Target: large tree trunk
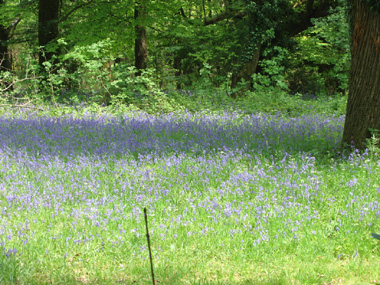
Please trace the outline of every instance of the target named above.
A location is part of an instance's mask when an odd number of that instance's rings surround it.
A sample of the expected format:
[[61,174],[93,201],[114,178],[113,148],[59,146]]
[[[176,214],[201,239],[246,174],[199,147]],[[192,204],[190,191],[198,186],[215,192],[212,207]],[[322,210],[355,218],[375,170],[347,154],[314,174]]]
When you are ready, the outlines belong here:
[[60,0],[39,0],[38,28],[38,35],[39,45],[42,49],[39,54],[39,63],[42,68],[43,62],[51,60],[52,58],[57,52],[50,49],[46,49],[45,47],[54,40],[58,37],[59,32],[58,28],[59,12],[59,8]]
[[135,45],[135,66],[138,71],[137,75],[140,75],[142,70],[146,69],[147,65],[148,57],[148,53],[147,36],[145,26],[141,25],[141,21],[145,16],[145,6],[141,3],[145,0],[140,0],[140,2],[136,2],[135,12],[134,17],[137,22],[135,29],[136,34]]
[[342,144],[344,146],[354,144],[355,148],[364,149],[366,145],[366,139],[370,138],[372,129],[380,130],[380,14],[370,9],[370,7],[361,0],[350,0],[352,3],[351,19],[352,39],[352,54],[350,75],[349,92]]

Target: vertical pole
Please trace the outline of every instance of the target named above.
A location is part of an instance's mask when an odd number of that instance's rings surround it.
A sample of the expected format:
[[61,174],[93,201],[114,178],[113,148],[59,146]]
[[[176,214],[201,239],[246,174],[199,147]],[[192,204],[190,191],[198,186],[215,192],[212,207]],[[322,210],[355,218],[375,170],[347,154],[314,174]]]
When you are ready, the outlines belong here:
[[157,284],[155,282],[153,266],[152,256],[151,251],[150,242],[150,238],[148,229],[147,212],[146,207],[144,207],[144,213],[146,229],[146,234],[148,245],[149,255],[150,259],[151,271],[153,285]]

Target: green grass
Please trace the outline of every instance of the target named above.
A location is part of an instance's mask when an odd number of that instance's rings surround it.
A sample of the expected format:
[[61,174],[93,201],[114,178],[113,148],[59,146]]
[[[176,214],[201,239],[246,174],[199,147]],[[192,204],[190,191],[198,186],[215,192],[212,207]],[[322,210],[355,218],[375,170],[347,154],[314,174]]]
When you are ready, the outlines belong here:
[[[254,183],[246,183],[240,187],[263,187],[268,190],[260,198],[249,193],[231,194],[217,200],[220,204],[237,201],[249,201],[257,206],[264,205],[268,207],[265,214],[259,219],[250,216],[244,221],[242,217],[214,221],[207,216],[211,215],[200,208],[195,212],[185,212],[189,198],[207,204],[206,194],[218,198],[212,190],[236,173],[246,171],[257,173],[255,167],[249,168],[240,160],[230,162],[221,169],[208,169],[204,164],[196,171],[185,170],[187,166],[198,166],[192,161],[185,160],[179,169],[170,168],[163,173],[164,162],[160,162],[155,165],[150,162],[140,164],[131,177],[127,173],[132,169],[118,166],[77,169],[65,173],[52,169],[48,173],[54,177],[63,177],[62,181],[50,181],[53,185],[70,184],[69,180],[87,181],[93,172],[99,186],[88,186],[88,190],[96,188],[93,193],[81,194],[71,203],[45,209],[21,211],[12,215],[13,226],[20,232],[19,222],[25,224],[26,218],[31,222],[28,231],[30,242],[25,246],[21,246],[23,238],[16,239],[11,245],[22,248],[22,256],[2,257],[1,276],[4,282],[12,281],[37,283],[106,282],[113,283],[117,281],[142,283],[149,282],[149,267],[147,250],[140,251],[141,247],[146,247],[142,215],[137,220],[115,214],[115,219],[97,229],[89,219],[91,206],[86,207],[80,202],[82,195],[94,200],[94,210],[106,217],[109,210],[122,205],[126,207],[124,215],[133,211],[132,197],[122,199],[123,203],[108,202],[103,208],[95,205],[100,197],[115,196],[114,189],[121,189],[122,181],[136,181],[136,195],[152,184],[157,177],[168,177],[162,184],[170,189],[170,194],[160,202],[148,206],[156,278],[164,283],[276,283],[336,283],[340,280],[346,284],[370,283],[379,278],[378,267],[379,243],[370,237],[370,233],[379,229],[376,212],[370,208],[362,218],[360,211],[370,202],[378,200],[378,192],[373,190],[380,183],[376,171],[377,164],[363,161],[359,165],[339,163],[332,173],[330,167],[318,168],[312,167],[305,173],[283,169],[272,172],[270,163],[261,164],[264,171],[285,181],[285,177],[305,183],[310,179],[310,174],[318,179],[320,194],[310,204],[293,190],[288,193],[301,204],[291,207],[278,216],[273,214],[283,196],[279,192],[276,201],[267,202],[266,198],[273,199],[271,182],[264,178]],[[269,220],[264,227],[269,239],[253,246],[262,229],[253,230],[253,234],[244,231],[246,225],[254,227],[267,216]],[[66,238],[75,235],[73,239],[94,236],[88,244],[64,242]],[[157,176],[150,179],[148,183],[144,181],[142,169],[157,170]],[[30,173],[26,169],[17,175],[27,177],[24,181],[37,179],[39,172]],[[359,178],[351,196],[346,184],[354,175]],[[183,183],[190,183],[191,192],[181,194]],[[167,218],[177,218],[182,213],[185,225]],[[41,175],[39,179],[43,188],[50,179]],[[211,179],[206,188],[198,179],[207,177]],[[179,180],[178,173],[186,173],[186,179]],[[206,227],[210,228],[205,235],[199,233]],[[80,219],[73,214],[73,208],[79,213]],[[298,227],[295,232],[298,237],[294,239],[292,230]],[[243,231],[230,236],[232,230]],[[351,198],[357,198],[357,202],[350,204]],[[123,179],[114,177],[123,172]],[[79,161],[74,163],[77,168],[81,168]],[[2,205],[10,207],[3,198]],[[126,231],[120,235],[120,226]],[[374,184],[368,187],[368,180]],[[311,221],[306,220],[313,214]],[[135,235],[136,228],[140,236]],[[54,169],[60,168],[53,164]]]
[[[333,145],[326,144],[326,136],[332,135],[338,141],[341,134],[330,126],[337,123],[332,120],[318,128],[308,125],[314,132],[310,134],[302,127],[302,137],[295,135],[294,141],[271,137],[276,135],[271,129],[284,118],[297,125],[296,114],[287,112],[266,121],[267,147],[250,145],[251,140],[260,143],[260,133],[247,135],[249,125],[245,114],[229,117],[215,116],[216,109],[194,114],[188,122],[181,115],[147,117],[156,122],[146,129],[139,122],[148,118],[133,112],[122,118],[105,114],[100,109],[84,122],[89,122],[86,128],[73,124],[46,123],[41,114],[36,117],[22,113],[27,122],[6,130],[9,119],[0,123],[2,143],[0,161],[0,240],[3,251],[0,255],[0,283],[57,284],[91,283],[100,284],[130,283],[145,284],[151,283],[143,210],[147,206],[156,280],[163,284],[368,284],[379,282],[379,241],[371,237],[371,232],[380,232],[379,215],[379,199],[380,179],[378,174],[379,162],[375,154],[343,156],[337,154]],[[139,145],[146,143],[146,138],[157,140],[155,144],[142,146],[141,150],[152,150],[127,154],[107,152],[102,156],[83,151],[86,144],[97,148],[114,143],[119,146],[129,136],[122,136],[132,124]],[[226,131],[222,139],[225,146],[248,144],[247,148],[222,150],[207,149],[201,144],[211,136],[204,136],[199,126],[206,126],[216,132],[221,125]],[[62,139],[77,132],[77,139],[89,138],[69,155],[65,147],[71,144]],[[200,138],[198,147],[178,151],[176,145],[170,152],[170,144]],[[21,133],[28,138],[28,151],[24,150]],[[54,117],[68,116],[69,109],[63,110]],[[176,129],[182,123],[189,124],[190,128]],[[306,110],[299,122],[307,118],[310,110]],[[39,138],[51,145],[48,151]],[[330,101],[326,101],[325,110],[331,110]],[[8,117],[15,119],[18,115],[7,112]],[[168,147],[159,152],[161,144]],[[55,148],[62,152],[50,154]],[[74,116],[84,117],[85,111]],[[299,129],[290,127],[288,133]],[[7,251],[17,249],[14,254]],[[294,147],[299,143],[301,150]],[[136,121],[128,121],[133,116]],[[190,121],[199,123],[193,126]]]

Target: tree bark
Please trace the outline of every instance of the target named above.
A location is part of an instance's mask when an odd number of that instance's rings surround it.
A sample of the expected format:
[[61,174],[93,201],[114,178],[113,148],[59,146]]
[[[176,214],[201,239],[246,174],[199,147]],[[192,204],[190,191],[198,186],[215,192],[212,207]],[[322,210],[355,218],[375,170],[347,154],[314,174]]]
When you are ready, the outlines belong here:
[[7,28],[2,25],[0,25],[0,71],[10,71],[12,66],[11,58],[9,55],[8,45],[7,41],[9,40],[9,33],[7,29]]
[[[0,72],[9,71],[13,70],[12,69],[12,58],[9,51],[8,41],[10,40],[12,36],[12,32],[16,27],[21,20],[20,18],[15,18],[17,19],[13,20],[11,24],[7,27],[1,24],[0,27]],[[4,81],[3,80],[0,84],[4,86],[5,90],[9,90],[9,91],[13,90],[13,88],[12,83]],[[0,0],[0,6],[5,5],[6,5],[4,0]]]
[[42,68],[43,62],[51,60],[56,53],[50,49],[46,49],[46,46],[57,38],[59,34],[58,26],[59,18],[60,0],[39,0],[38,26],[38,35],[39,45],[41,49],[39,53],[39,64]]
[[360,150],[366,148],[366,139],[371,138],[371,129],[380,130],[380,13],[370,9],[370,7],[361,0],[352,0],[351,21],[352,41],[351,62],[349,92],[344,130],[342,142],[342,146],[353,145]]
[[330,9],[336,6],[337,4],[335,0],[328,0],[318,1],[317,5],[314,5],[315,0],[307,0],[305,5],[305,10],[296,14],[293,21],[289,22],[290,23],[285,23],[285,28],[288,32],[290,36],[295,36],[312,26],[311,19],[316,18],[326,17],[329,13]]
[[[13,26],[7,27],[3,25],[0,25],[0,71],[10,71],[12,68],[12,63],[8,48],[8,41],[10,37],[11,27]],[[5,5],[5,1],[4,0],[0,0],[0,6]]]
[[175,53],[173,63],[173,67],[175,70],[175,75],[177,79],[177,89],[181,90],[181,84],[179,80],[178,80],[181,75],[181,60],[182,60],[180,56],[178,51],[176,52]]
[[137,75],[141,75],[142,70],[146,69],[148,60],[148,53],[147,36],[145,26],[141,25],[141,21],[146,15],[145,6],[141,3],[145,0],[140,0],[140,2],[136,2],[135,12],[134,13],[134,17],[137,22],[135,29],[136,34],[135,43],[135,66],[138,70]]
[[[11,57],[9,53],[8,47],[9,33],[9,29],[8,29],[2,25],[0,25],[0,72],[11,71],[12,69],[12,62]],[[13,89],[11,84],[10,82],[0,81],[0,89],[11,90]],[[0,1],[0,4],[2,4],[2,1]]]
[[234,92],[233,92],[231,97],[236,98],[239,94],[249,90],[252,80],[252,76],[256,71],[258,64],[260,56],[261,50],[261,44],[258,44],[255,51],[254,51],[250,60],[241,66],[239,71],[235,73],[233,73],[231,80],[231,88],[236,88],[239,82],[244,81],[246,85],[238,93]]
[[245,86],[243,86],[239,91],[233,91],[231,95],[233,98],[237,98],[239,95],[243,94],[250,89],[252,81],[252,76],[256,71],[259,61],[262,47],[262,43],[260,39],[253,40],[249,38],[252,34],[257,33],[257,28],[254,22],[255,15],[251,12],[247,12],[248,17],[249,33],[249,37],[244,39],[248,44],[246,49],[246,53],[250,52],[249,53],[249,60],[244,60],[238,70],[237,70],[232,74],[231,83],[231,88],[233,89],[237,87],[240,82],[244,81]]

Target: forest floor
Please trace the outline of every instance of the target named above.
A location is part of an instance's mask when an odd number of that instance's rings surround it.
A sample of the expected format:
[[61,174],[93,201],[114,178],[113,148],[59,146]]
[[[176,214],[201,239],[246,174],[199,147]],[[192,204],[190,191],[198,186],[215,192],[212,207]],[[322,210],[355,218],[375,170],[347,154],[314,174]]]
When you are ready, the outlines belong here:
[[378,151],[372,140],[365,152],[340,153],[340,143],[343,127],[342,98],[308,102],[289,100],[284,107],[273,99],[271,104],[265,101],[242,104],[245,108],[211,108],[162,114],[153,114],[131,109],[114,112],[99,108],[53,107],[44,111],[3,109],[0,118],[0,238],[2,250],[0,257],[0,283],[56,284],[87,283],[111,284],[118,283],[151,283],[150,268],[143,209],[147,209],[155,277],[161,284],[336,284],[368,284],[380,282],[380,242],[371,237],[371,233],[380,232],[379,215],[380,184]]

